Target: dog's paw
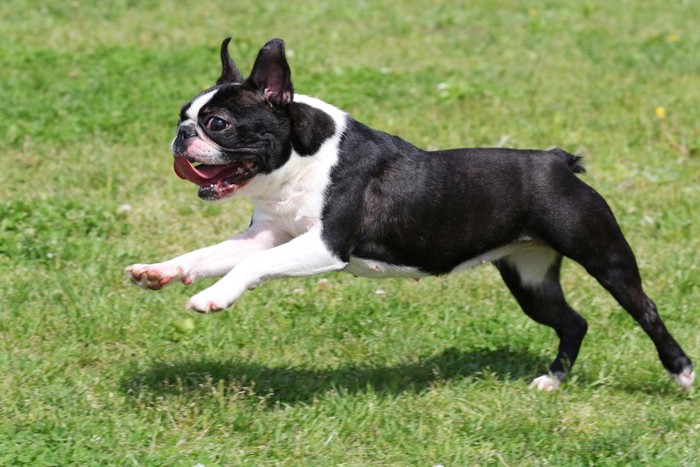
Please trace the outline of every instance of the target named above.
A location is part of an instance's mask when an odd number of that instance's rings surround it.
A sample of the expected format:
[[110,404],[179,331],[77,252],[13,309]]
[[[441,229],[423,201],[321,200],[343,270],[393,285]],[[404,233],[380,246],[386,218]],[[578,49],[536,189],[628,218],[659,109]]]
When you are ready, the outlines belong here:
[[174,279],[180,279],[183,283],[188,284],[193,281],[187,279],[185,274],[182,268],[169,266],[165,263],[159,264],[135,264],[127,267],[125,271],[131,282],[143,288],[154,290],[158,290],[170,283]]
[[186,306],[187,309],[203,313],[212,313],[224,310],[229,307],[247,290],[241,285],[229,282],[222,278],[222,280],[191,297]]
[[214,294],[208,293],[208,289],[191,297],[186,306],[187,310],[192,310],[201,313],[213,313],[221,311],[228,307],[231,303],[223,297],[218,297]]
[[558,377],[551,375],[547,374],[541,376],[534,379],[529,386],[529,389],[536,389],[540,391],[550,392],[556,390],[560,386],[561,382]]
[[692,367],[686,367],[682,372],[678,374],[674,374],[669,372],[669,376],[683,389],[687,391],[690,390],[695,378],[695,373]]

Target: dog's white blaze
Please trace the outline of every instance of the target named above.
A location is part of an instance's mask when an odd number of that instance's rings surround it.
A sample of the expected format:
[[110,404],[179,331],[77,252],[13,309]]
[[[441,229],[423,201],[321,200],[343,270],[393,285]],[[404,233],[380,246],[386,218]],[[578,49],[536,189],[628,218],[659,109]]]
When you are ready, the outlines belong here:
[[303,157],[293,151],[285,165],[269,174],[258,175],[239,191],[239,194],[250,196],[256,208],[255,218],[261,220],[273,220],[283,225],[289,233],[296,236],[308,231],[312,226],[319,225],[324,201],[324,193],[330,182],[330,174],[338,159],[340,141],[347,124],[347,114],[333,106],[315,98],[297,94],[294,98],[294,102],[303,103],[321,110],[332,118],[335,124],[335,133],[325,141],[315,154]]
[[[187,124],[191,122],[195,124],[195,129],[200,141],[193,143],[199,146],[196,150],[199,162],[210,164],[214,164],[221,163],[220,158],[221,152],[217,145],[210,140],[198,124],[198,115],[202,107],[208,103],[219,90],[217,88],[194,99],[190,106],[185,113],[188,119],[180,122],[180,125]],[[172,153],[177,139],[177,133],[170,145]]]
[[202,107],[208,103],[218,91],[217,88],[198,97],[193,101],[188,109],[187,108],[186,114],[188,118],[196,122],[198,118],[198,115]]

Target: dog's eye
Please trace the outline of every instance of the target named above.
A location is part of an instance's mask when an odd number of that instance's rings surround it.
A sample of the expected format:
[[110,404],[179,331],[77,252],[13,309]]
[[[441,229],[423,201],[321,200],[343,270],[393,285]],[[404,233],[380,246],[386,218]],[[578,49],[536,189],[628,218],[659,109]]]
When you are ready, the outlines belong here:
[[226,121],[220,118],[216,117],[212,117],[206,121],[206,127],[211,130],[217,132],[225,130],[229,125]]

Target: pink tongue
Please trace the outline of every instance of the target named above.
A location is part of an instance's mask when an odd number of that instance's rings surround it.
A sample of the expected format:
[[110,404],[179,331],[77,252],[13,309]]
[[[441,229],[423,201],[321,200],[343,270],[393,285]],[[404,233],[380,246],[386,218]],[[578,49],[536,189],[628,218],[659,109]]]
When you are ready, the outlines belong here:
[[183,157],[176,156],[174,159],[174,172],[180,177],[200,186],[207,186],[213,184],[212,179],[215,179],[217,176],[230,167],[226,165],[202,165],[196,168],[188,160]]

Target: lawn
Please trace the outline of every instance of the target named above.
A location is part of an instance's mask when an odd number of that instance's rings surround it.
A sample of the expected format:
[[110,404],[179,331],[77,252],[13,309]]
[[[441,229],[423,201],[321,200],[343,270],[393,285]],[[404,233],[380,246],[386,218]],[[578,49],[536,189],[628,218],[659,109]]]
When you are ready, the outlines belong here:
[[698,465],[700,461],[700,407],[697,389],[684,393],[666,377],[650,340],[605,291],[576,264],[566,261],[562,277],[568,301],[589,320],[590,329],[572,378],[554,394],[527,390],[529,380],[545,371],[555,352],[555,333],[527,319],[490,265],[449,277],[372,281],[341,274],[266,283],[221,314],[203,316],[183,311],[188,297],[212,281],[149,292],[128,284],[122,269],[133,262],[156,262],[223,239],[247,227],[252,207],[246,198],[208,205],[196,198],[196,188],[174,176],[169,148],[180,106],[219,77],[218,47],[222,38],[232,35],[231,53],[246,74],[260,45],[274,36],[286,39],[296,92],[322,97],[365,123],[431,149],[464,146],[562,147],[586,157],[586,180],[607,198],[638,258],[647,289],[675,337],[693,359],[700,359],[700,66],[699,3],[691,1],[480,1],[210,2],[11,0],[0,3],[0,147],[4,163],[0,178],[0,465],[481,465]]

